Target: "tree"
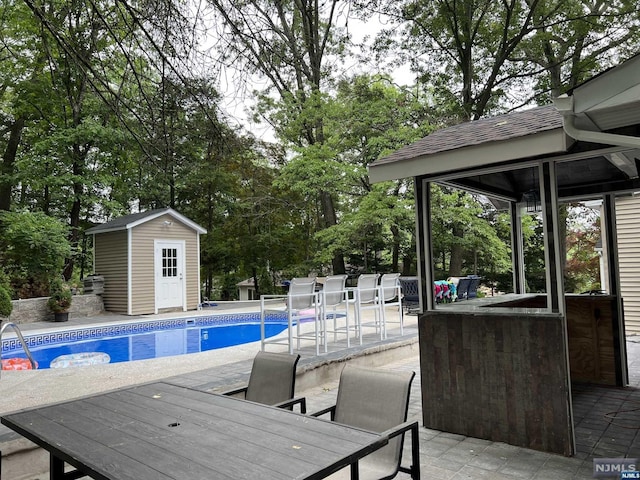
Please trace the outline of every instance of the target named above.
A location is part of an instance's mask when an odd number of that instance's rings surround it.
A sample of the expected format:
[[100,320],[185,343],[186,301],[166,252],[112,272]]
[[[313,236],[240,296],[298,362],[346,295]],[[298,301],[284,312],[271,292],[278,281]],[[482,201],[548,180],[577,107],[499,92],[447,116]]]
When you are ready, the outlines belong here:
[[[233,66],[237,71],[252,72],[266,80],[268,84],[260,99],[261,105],[259,112],[275,129],[276,133],[285,144],[301,148],[321,146],[325,143],[324,119],[321,107],[332,67],[328,62],[329,57],[339,58],[344,45],[344,37],[335,25],[341,1],[295,0],[272,2],[264,0],[251,0],[241,3],[229,0],[209,0],[209,4],[220,17],[219,27],[215,40],[221,63]],[[337,224],[336,200],[326,188],[320,188],[315,192],[321,215],[319,219],[323,229]],[[345,273],[344,257],[337,251],[332,261],[333,273]]]
[[596,247],[601,235],[598,211],[578,204],[568,205],[567,225],[566,248],[567,253],[565,271],[565,291],[576,293],[593,290],[598,290],[602,288],[600,284],[600,266],[599,257]]
[[[433,253],[437,275],[445,277],[472,274],[482,274],[491,275],[493,279],[509,270],[511,263],[510,257],[509,238],[505,238],[503,224],[505,219],[490,206],[482,203],[476,198],[464,191],[432,184],[431,194],[433,207],[431,213],[432,219]],[[502,231],[503,237],[497,234]]]
[[316,247],[318,261],[323,265],[327,265],[328,255],[342,251],[351,267],[357,269],[399,271],[401,259],[406,273],[412,269],[415,252],[413,200],[413,186],[411,181],[404,180],[376,185],[370,184],[367,173],[367,166],[381,155],[417,139],[426,134],[431,128],[432,108],[410,89],[395,86],[389,76],[364,74],[341,80],[335,94],[325,99],[324,110],[325,141],[321,148],[306,148],[283,168],[283,178],[302,194],[313,191],[318,185],[325,185],[335,199],[341,224],[319,231],[315,238],[318,243]]
[[[553,2],[541,2],[534,12],[532,21],[534,28],[533,34],[523,39],[512,57],[514,63],[518,63],[530,71],[535,82],[534,93],[538,104],[548,103],[552,99],[574,88],[594,74],[636,54],[640,39],[640,15],[635,1],[617,0],[603,2],[599,0],[571,0],[561,2],[561,9]],[[532,64],[537,65],[537,69],[532,68]]]
[[376,44],[381,57],[385,55],[402,56],[419,76],[420,81],[432,86],[439,103],[458,121],[472,120],[525,105],[546,102],[550,95],[564,92],[599,69],[605,68],[637,51],[638,39],[638,14],[636,2],[625,0],[606,2],[598,0],[538,0],[499,2],[486,1],[412,0],[398,1],[381,0],[373,2],[359,2],[367,14],[384,13],[395,26],[383,31]]
[[64,267],[65,258],[69,258],[70,252],[70,247],[67,239],[68,229],[63,223],[42,213],[19,212],[4,212],[0,214],[1,248],[0,260],[10,280],[12,287],[18,298],[28,298],[40,296],[45,296],[48,292],[49,283],[54,278],[59,277]]
[[18,154],[23,133],[30,121],[39,117],[39,106],[40,92],[46,90],[46,80],[41,76],[45,63],[45,55],[40,47],[38,26],[22,1],[8,1],[0,5],[0,90],[0,149],[2,153],[0,164],[0,210],[10,211],[14,190],[19,183],[16,175]]

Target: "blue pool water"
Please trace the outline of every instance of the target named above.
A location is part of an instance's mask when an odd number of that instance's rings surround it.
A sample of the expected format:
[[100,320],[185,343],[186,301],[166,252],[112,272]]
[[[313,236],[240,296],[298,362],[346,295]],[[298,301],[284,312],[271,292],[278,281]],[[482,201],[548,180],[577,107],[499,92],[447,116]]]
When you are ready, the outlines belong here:
[[[246,314],[213,315],[209,316],[166,320],[154,320],[62,330],[24,336],[34,359],[38,365],[38,369],[54,368],[95,363],[114,363],[156,358],[200,352],[253,342],[260,340],[260,317],[258,313]],[[27,357],[17,339],[8,339],[2,341],[2,359]],[[286,315],[282,318],[270,318],[265,324],[265,333],[267,337],[276,335],[287,328]]]

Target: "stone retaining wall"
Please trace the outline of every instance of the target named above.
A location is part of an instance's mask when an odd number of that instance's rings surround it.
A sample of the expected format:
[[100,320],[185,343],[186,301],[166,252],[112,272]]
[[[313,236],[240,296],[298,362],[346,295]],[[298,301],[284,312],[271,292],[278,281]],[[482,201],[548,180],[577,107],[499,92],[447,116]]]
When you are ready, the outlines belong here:
[[[13,310],[8,320],[18,324],[47,321],[53,321],[54,315],[47,307],[48,296],[30,299],[12,300]],[[104,306],[102,296],[94,294],[87,294],[83,295],[74,295],[71,306],[69,318],[85,317],[97,315],[104,313]]]

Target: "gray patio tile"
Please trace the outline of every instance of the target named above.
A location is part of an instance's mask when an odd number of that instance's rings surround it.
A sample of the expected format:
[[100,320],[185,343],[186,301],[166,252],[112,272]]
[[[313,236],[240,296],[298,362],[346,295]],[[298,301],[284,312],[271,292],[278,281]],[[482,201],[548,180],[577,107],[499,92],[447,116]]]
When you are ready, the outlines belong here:
[[426,442],[421,442],[420,447],[420,454],[425,456],[435,458],[439,458],[451,448],[450,446],[431,440]]
[[482,469],[477,467],[467,465],[451,479],[454,480],[513,480],[513,476],[503,474],[495,471]]
[[519,452],[520,448],[515,446],[499,442],[496,442],[486,447],[484,451],[485,454],[490,454],[503,459],[506,461],[514,457]]
[[545,455],[539,455],[525,450],[521,450],[515,455],[507,461],[505,465],[501,467],[498,471],[503,474],[512,476],[516,478],[533,478],[536,473],[541,470],[545,463],[547,458]]
[[461,462],[450,459],[435,458],[429,463],[432,465],[454,473],[461,471],[466,465],[462,462]]
[[555,457],[548,460],[537,472],[533,478],[537,480],[548,480],[569,479],[574,478],[577,472],[582,465],[583,461],[579,459],[562,457],[558,458]]
[[462,443],[469,446],[471,448],[475,447],[476,448],[485,447],[493,444],[494,442],[487,440],[478,438],[470,437],[465,437],[465,438]]
[[467,437],[463,435],[453,433],[445,432],[441,432],[441,437],[458,441],[462,441],[469,437]]
[[428,479],[439,480],[450,480],[455,477],[456,473],[450,470],[444,469],[428,463],[421,463],[421,474],[422,478]]
[[479,455],[475,458],[470,461],[468,465],[475,467],[485,470],[492,471],[496,471],[503,467],[506,464],[507,460],[506,458],[501,456],[497,456],[487,453],[487,450],[483,450],[482,455]]
[[481,452],[481,448],[476,451],[467,447],[461,443],[455,446],[454,446],[442,454],[441,459],[447,461],[455,462],[459,462],[467,464],[478,458],[478,457]]

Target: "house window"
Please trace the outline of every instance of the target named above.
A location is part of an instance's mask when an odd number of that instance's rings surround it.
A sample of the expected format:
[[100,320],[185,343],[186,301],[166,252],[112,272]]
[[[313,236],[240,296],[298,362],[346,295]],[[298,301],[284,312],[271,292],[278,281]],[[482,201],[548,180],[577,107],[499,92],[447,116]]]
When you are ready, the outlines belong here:
[[162,248],[162,274],[163,278],[174,277],[178,277],[177,268],[177,248]]

